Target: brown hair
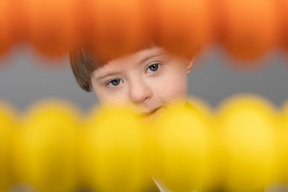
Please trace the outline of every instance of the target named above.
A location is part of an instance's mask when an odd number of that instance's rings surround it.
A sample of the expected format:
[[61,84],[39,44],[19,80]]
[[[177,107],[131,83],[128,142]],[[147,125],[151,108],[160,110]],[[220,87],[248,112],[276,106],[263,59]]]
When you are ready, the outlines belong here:
[[103,65],[103,61],[96,55],[91,46],[80,44],[81,45],[70,50],[69,56],[70,58],[70,64],[72,68],[72,70],[77,82],[81,88],[87,92],[92,92],[91,77],[92,72],[98,68],[102,65]]

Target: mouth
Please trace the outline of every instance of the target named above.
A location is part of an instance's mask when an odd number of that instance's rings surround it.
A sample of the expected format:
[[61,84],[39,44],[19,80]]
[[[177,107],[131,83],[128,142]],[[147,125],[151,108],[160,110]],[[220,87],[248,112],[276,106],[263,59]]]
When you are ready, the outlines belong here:
[[143,114],[144,118],[146,118],[151,120],[155,118],[160,112],[164,110],[164,108],[165,107],[161,106],[156,108],[150,112],[146,113]]

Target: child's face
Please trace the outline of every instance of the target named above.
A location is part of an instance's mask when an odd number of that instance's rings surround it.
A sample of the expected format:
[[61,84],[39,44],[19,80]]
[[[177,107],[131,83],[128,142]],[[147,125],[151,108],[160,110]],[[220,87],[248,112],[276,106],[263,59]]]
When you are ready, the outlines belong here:
[[140,110],[143,115],[151,117],[153,116],[164,108],[168,102],[175,100],[185,100],[187,96],[187,75],[190,71],[192,66],[192,61],[185,58],[176,57],[169,54],[159,47],[153,47],[153,48],[142,50],[136,53],[112,60],[103,66],[94,71],[91,78],[92,86],[101,104],[119,102],[132,104]]

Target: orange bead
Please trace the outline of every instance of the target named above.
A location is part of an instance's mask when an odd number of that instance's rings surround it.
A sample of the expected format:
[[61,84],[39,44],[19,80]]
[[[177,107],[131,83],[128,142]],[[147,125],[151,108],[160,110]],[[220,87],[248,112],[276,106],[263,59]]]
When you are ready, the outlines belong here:
[[11,28],[10,24],[9,23],[9,10],[11,7],[11,1],[9,0],[1,0],[0,3],[0,53],[1,55],[7,52],[11,46],[12,44],[12,37],[10,32]]
[[277,33],[277,13],[276,4],[274,0],[230,0],[223,0],[222,10],[224,13],[223,21],[224,27],[224,45],[229,53],[233,56],[240,59],[248,60],[255,59],[266,53],[270,49],[274,46],[278,38]]
[[10,0],[11,6],[9,9],[10,14],[9,17],[9,23],[11,28],[10,32],[12,37],[13,37],[13,44],[15,44],[19,42],[21,43],[27,41],[28,30],[27,15],[29,15],[28,12],[29,11],[27,8],[28,5],[26,0]]
[[284,33],[285,35],[284,39],[285,37],[285,46],[288,51],[288,1],[284,1],[285,3],[284,7],[285,9],[284,13],[286,13],[287,14],[283,17],[286,19],[285,22],[285,33]]
[[279,28],[281,29],[280,34],[280,45],[284,47],[286,49],[288,49],[288,1],[286,0],[278,0],[277,3],[278,1],[279,14],[280,26]]
[[75,39],[75,35],[76,31],[75,26],[75,21],[76,13],[77,9],[75,0],[41,0],[43,1],[35,0],[28,0],[27,5],[29,28],[29,38],[35,48],[43,54],[47,56],[56,57],[60,56],[68,52],[70,47],[72,46]]
[[201,0],[193,1],[181,0],[177,1],[173,0],[160,0],[155,2],[156,9],[156,19],[160,22],[154,27],[159,27],[155,30],[156,34],[156,39],[158,43],[177,55],[194,56],[198,49],[207,43],[211,37],[212,31],[211,16],[212,10],[211,4],[209,0]]
[[145,40],[145,19],[144,0],[124,0],[120,1],[102,0],[89,0],[85,2],[86,7],[85,9],[86,13],[86,17],[89,17],[90,22],[86,28],[86,30],[89,30],[88,35],[90,38],[93,47],[98,55],[101,56],[102,60],[109,60],[123,55],[131,52],[135,51],[140,48]]

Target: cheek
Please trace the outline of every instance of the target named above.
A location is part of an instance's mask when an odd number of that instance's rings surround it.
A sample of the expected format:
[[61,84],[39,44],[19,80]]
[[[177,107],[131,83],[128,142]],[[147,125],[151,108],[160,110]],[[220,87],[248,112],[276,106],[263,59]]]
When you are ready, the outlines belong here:
[[155,85],[158,87],[154,89],[155,91],[154,93],[160,97],[160,99],[166,102],[172,101],[178,99],[185,99],[186,101],[187,93],[187,77],[185,71],[184,74],[182,71],[178,73],[173,72],[169,73],[168,73],[164,76],[160,77]]
[[95,93],[101,105],[102,104],[121,103],[119,104],[128,102],[127,100],[126,91],[123,89],[116,91],[113,92],[113,91],[104,90],[100,88],[99,89],[95,89]]

